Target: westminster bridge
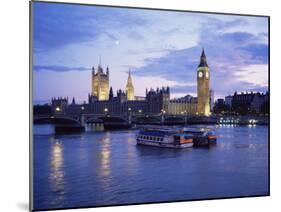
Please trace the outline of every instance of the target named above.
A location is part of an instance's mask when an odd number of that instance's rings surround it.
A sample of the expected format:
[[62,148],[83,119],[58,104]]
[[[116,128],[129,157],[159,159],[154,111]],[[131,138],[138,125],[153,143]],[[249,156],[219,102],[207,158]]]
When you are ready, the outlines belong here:
[[259,124],[269,124],[268,116],[225,116],[214,115],[209,117],[192,115],[173,115],[160,113],[158,114],[129,114],[122,116],[115,114],[103,114],[83,113],[80,114],[50,114],[34,115],[33,119],[34,123],[59,123],[74,124],[84,126],[88,124],[103,123],[109,123],[107,122],[116,123],[141,124],[163,124],[167,125],[184,124],[222,124],[229,125],[227,124],[236,125],[243,125],[248,124],[252,125]]

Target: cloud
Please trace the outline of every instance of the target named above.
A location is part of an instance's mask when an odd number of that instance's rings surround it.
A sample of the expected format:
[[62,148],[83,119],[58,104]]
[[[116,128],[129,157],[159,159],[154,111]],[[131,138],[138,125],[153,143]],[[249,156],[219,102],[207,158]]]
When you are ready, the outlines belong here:
[[[185,95],[187,94],[196,93],[197,89],[197,85],[195,81],[194,83],[190,83],[183,85],[178,85],[178,84],[171,87],[170,88],[171,94],[174,95],[181,93],[179,94],[185,94]],[[195,96],[197,96],[196,94]]]
[[232,74],[235,76],[236,76],[238,81],[247,82],[251,84],[253,85],[251,86],[258,86],[263,87],[268,86],[268,66],[263,64],[257,64],[253,65],[250,65],[243,67]]
[[162,34],[164,34],[170,36],[168,35],[173,35],[179,33],[180,31],[181,30],[177,27],[173,27],[173,28],[167,30],[163,30],[159,32]]
[[240,48],[238,49],[245,51],[251,56],[250,61],[251,59],[251,63],[263,64],[267,64],[268,62],[268,45],[266,44],[262,44],[256,43],[254,44],[250,44]]
[[243,45],[248,42],[252,40],[253,38],[254,40],[254,35],[253,35],[249,33],[243,32],[234,32],[232,33],[225,33],[220,36],[220,40],[221,39],[226,42],[230,42],[233,43]]
[[92,69],[85,67],[73,67],[61,66],[51,65],[47,66],[39,65],[35,65],[33,68],[33,70],[39,72],[39,71],[48,70],[46,71],[60,72],[77,71],[88,71]]
[[[35,52],[42,52],[65,46],[66,45],[84,42],[88,42],[93,41],[104,34],[113,39],[117,39],[115,35],[111,31],[123,29],[129,27],[145,25],[146,21],[133,13],[131,10],[120,8],[119,9],[99,6],[71,5],[73,4],[56,4],[44,2],[33,2],[33,9],[34,13],[33,24],[33,30],[34,48]],[[141,37],[134,32],[130,32],[139,38]]]
[[[258,36],[247,32],[228,32],[224,33],[216,30],[206,32],[206,29],[202,29],[199,40],[197,45],[193,47],[179,50],[170,50],[165,56],[158,58],[149,58],[145,59],[145,65],[134,69],[136,75],[143,76],[160,76],[165,79],[173,80],[180,83],[187,82],[196,82],[196,71],[199,63],[202,47],[204,47],[207,54],[207,59],[211,72],[211,85],[219,96],[220,95],[226,94],[226,91],[230,93],[236,90],[243,89],[241,90],[266,88],[268,84],[267,79],[268,69],[267,71],[268,61],[268,44],[260,43],[259,34]],[[175,86],[171,88],[171,92],[188,92],[192,93],[196,92],[196,86],[190,87]],[[216,26],[225,27],[230,27],[232,24],[224,24],[220,25],[218,20]],[[241,21],[234,21],[233,23],[237,24]]]
[[[36,74],[45,76],[39,79],[44,81],[48,75],[52,75],[52,80],[58,79],[55,75],[64,75],[78,74],[84,74],[83,83],[76,82],[90,86],[90,74],[84,71],[91,69],[89,64],[96,64],[100,54],[105,62],[110,66],[111,75],[110,82],[114,89],[124,87],[127,76],[124,72],[131,69],[135,82],[135,90],[138,95],[144,95],[145,87],[170,86],[173,95],[197,94],[196,77],[201,51],[204,46],[211,72],[211,86],[215,91],[215,95],[223,96],[236,90],[263,89],[267,87],[266,82],[260,80],[264,75],[266,79],[267,72],[264,68],[262,72],[260,67],[266,67],[268,63],[268,32],[267,19],[254,17],[174,12],[163,12],[159,11],[104,7],[33,2],[34,8],[34,61]],[[64,92],[64,89],[69,91],[66,85],[71,85],[63,78],[62,91],[55,90],[54,92]],[[36,89],[40,89],[42,83],[38,83]],[[39,99],[48,99],[46,95]]]

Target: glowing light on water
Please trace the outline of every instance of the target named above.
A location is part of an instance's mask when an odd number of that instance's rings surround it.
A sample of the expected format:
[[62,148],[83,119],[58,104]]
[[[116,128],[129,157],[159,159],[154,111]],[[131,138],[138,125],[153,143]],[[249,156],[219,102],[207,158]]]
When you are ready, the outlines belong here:
[[50,155],[50,170],[49,179],[52,191],[58,193],[58,197],[54,202],[53,200],[52,204],[57,205],[61,204],[65,199],[65,187],[64,189],[65,181],[65,174],[63,170],[64,161],[63,154],[63,147],[61,142],[57,139],[52,138],[51,140],[52,144]]

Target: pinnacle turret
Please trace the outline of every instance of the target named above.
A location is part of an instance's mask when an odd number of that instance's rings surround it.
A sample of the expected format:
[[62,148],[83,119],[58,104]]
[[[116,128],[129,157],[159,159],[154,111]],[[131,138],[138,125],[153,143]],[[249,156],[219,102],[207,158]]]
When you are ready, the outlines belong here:
[[133,100],[135,99],[134,94],[134,88],[131,75],[131,71],[129,69],[129,72],[127,82],[126,89],[127,99],[129,100]]

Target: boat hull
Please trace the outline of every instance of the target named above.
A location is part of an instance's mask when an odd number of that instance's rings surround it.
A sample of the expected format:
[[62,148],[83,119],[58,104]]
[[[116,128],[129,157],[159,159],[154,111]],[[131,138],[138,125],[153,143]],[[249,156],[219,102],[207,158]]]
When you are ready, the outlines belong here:
[[174,148],[178,149],[187,148],[193,147],[193,143],[192,142],[190,143],[179,144],[167,143],[155,142],[147,141],[137,140],[137,144],[140,145],[152,146],[166,148]]
[[193,139],[194,145],[195,147],[199,147],[208,146],[214,144],[216,144],[216,139],[200,138],[195,138]]

